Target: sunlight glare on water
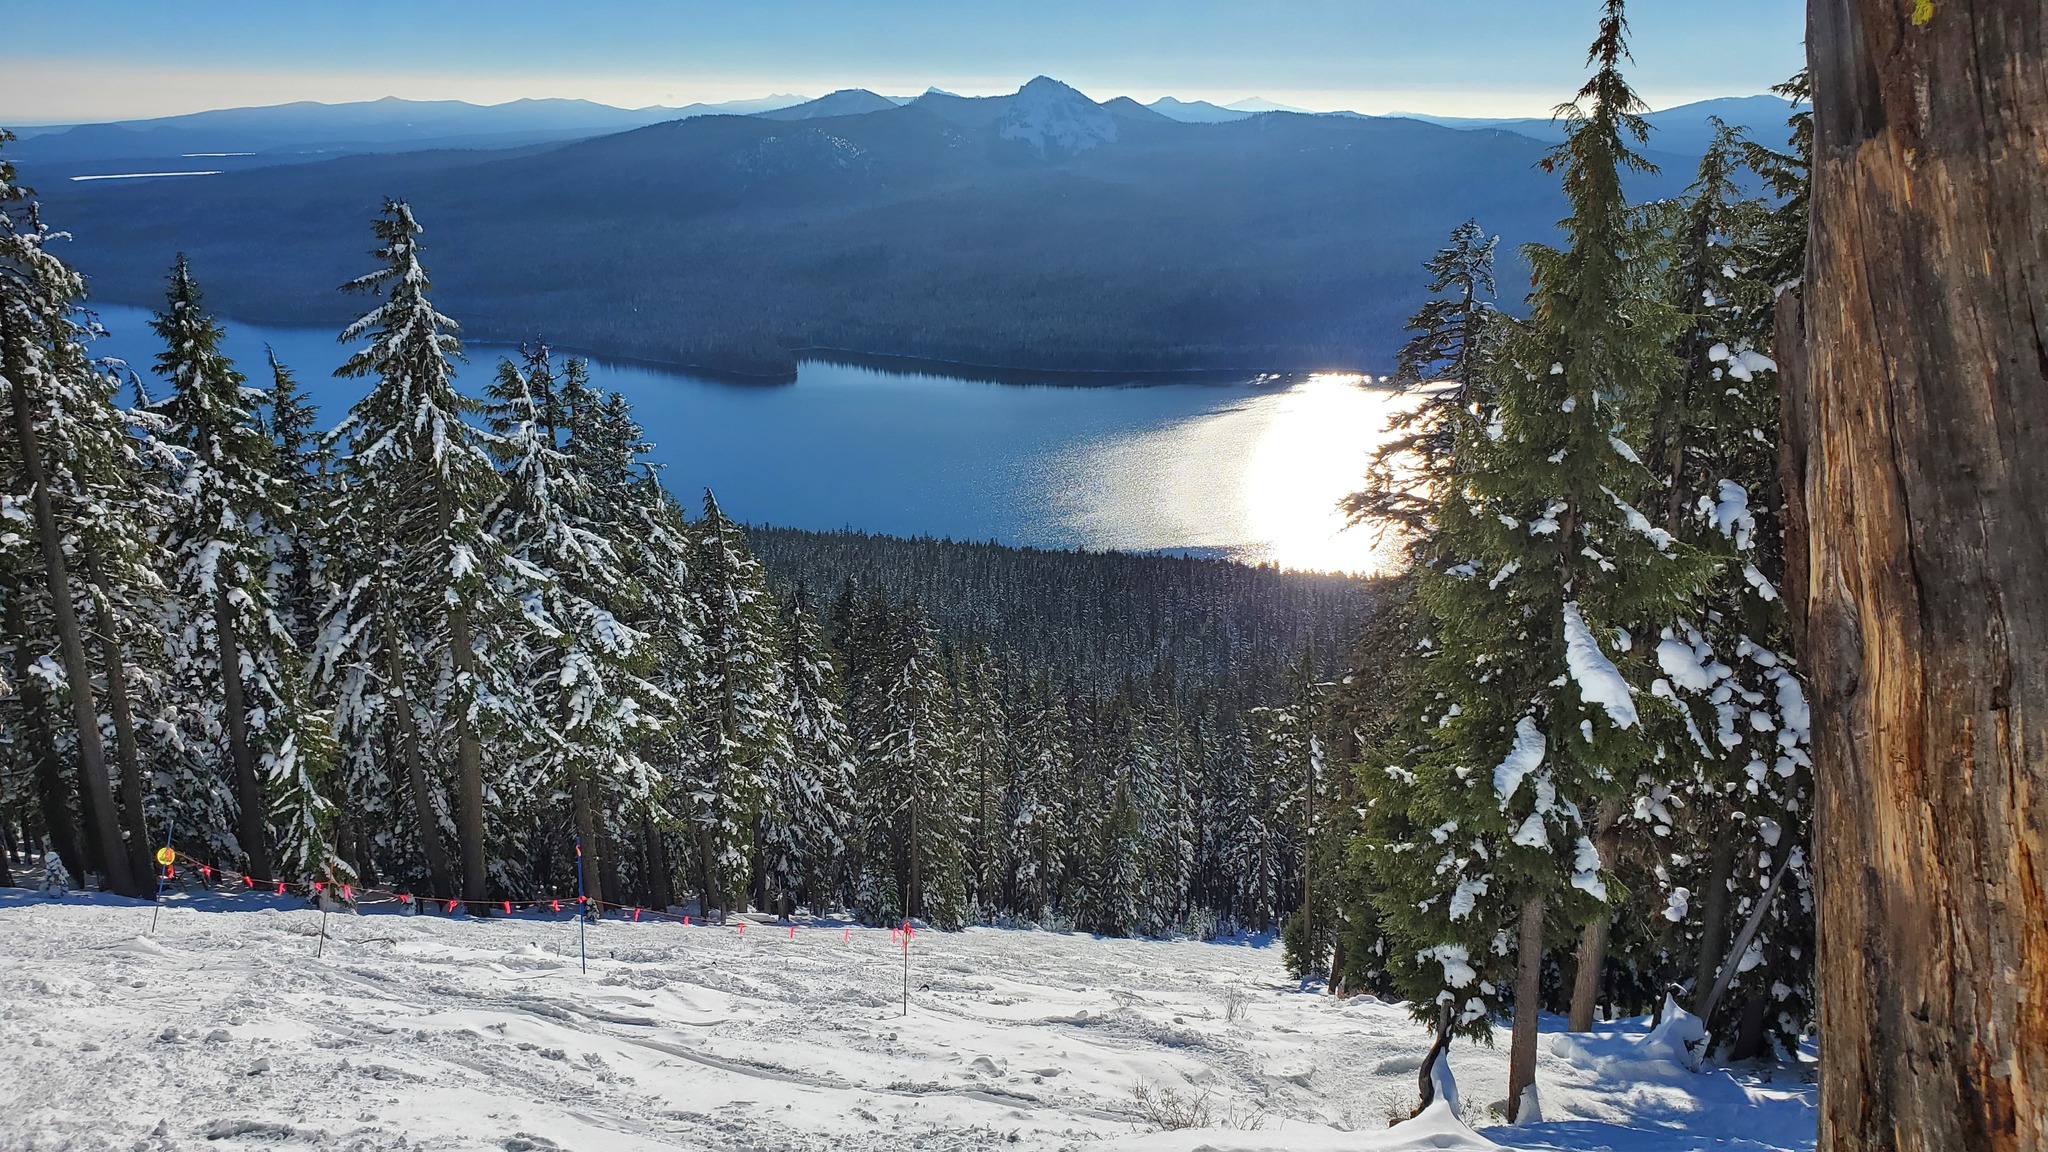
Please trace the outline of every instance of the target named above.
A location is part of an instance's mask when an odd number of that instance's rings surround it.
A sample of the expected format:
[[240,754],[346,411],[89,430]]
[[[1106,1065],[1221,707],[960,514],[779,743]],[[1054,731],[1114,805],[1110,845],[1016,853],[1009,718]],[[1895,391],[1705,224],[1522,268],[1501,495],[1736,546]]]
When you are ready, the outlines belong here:
[[1347,526],[1338,501],[1360,487],[1372,450],[1387,437],[1389,419],[1412,399],[1355,375],[1316,373],[1284,389],[1258,395],[1133,436],[1089,443],[1070,450],[1060,466],[1069,483],[1053,497],[1059,517],[1088,547],[1139,550],[1188,548],[1220,551],[1248,561],[1275,563],[1285,568],[1370,574],[1389,570],[1399,562],[1399,538],[1372,525]]

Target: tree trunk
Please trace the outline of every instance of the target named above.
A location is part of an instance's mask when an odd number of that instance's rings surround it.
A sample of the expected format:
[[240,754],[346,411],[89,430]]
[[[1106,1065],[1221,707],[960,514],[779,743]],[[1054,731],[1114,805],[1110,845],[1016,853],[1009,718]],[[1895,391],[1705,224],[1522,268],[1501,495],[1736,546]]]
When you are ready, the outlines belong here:
[[398,729],[398,739],[429,877],[436,897],[446,901],[452,894],[452,880],[440,833],[437,813],[426,774],[417,726],[407,685],[405,666],[396,624],[388,610],[384,610],[383,628],[387,681],[385,691],[387,703]]
[[[1573,994],[1569,1009],[1568,1030],[1575,1032],[1590,1032],[1602,986],[1613,915],[1611,906],[1606,906],[1593,920],[1584,926],[1577,956]],[[1604,802],[1598,815],[1597,846],[1604,867],[1611,869],[1619,854],[1619,810],[1610,802]]]
[[90,800],[81,816],[91,822],[108,888],[126,896],[141,896],[143,889],[129,867],[115,819],[115,807],[106,767],[89,665],[85,655],[82,632],[73,601],[69,569],[41,456],[34,416],[23,377],[15,373],[10,394],[26,481],[33,491],[34,516],[44,562],[44,567],[76,729],[81,790]]
[[645,838],[649,896],[650,901],[657,909],[664,910],[675,904],[671,872],[664,837],[651,817],[643,817],[643,834]]
[[1507,1103],[1507,1118],[1511,1124],[1517,1119],[1525,1089],[1534,1084],[1538,1039],[1543,948],[1544,899],[1540,896],[1525,903],[1520,919]]
[[1574,984],[1566,1028],[1573,1032],[1591,1031],[1600,994],[1611,927],[1611,915],[1600,915],[1583,926],[1576,961]]
[[[1727,948],[1728,933],[1729,885],[1733,870],[1736,848],[1733,836],[1715,837],[1710,858],[1708,882],[1703,894],[1702,927],[1694,977],[1691,1004],[1696,1010],[1702,1008],[1718,973]],[[1712,1021],[1702,1021],[1711,1029]]]
[[[10,587],[6,598],[7,632],[16,639],[13,648],[13,674],[20,698],[23,736],[42,819],[49,845],[73,876],[84,876],[84,862],[65,800],[62,780],[44,683],[32,674],[21,585]],[[30,862],[31,867],[39,869],[43,861],[39,851]]]
[[251,873],[265,876],[274,875],[268,848],[267,807],[250,742],[238,635],[227,589],[217,584],[214,607],[218,668],[222,685],[230,759],[235,775],[239,813],[238,836]]
[[609,891],[604,887],[598,865],[601,848],[590,793],[590,785],[580,770],[572,763],[570,769],[570,789],[575,826],[582,856],[581,860],[583,893],[589,901],[589,910],[601,910],[603,900]]
[[[456,697],[459,709],[454,719],[457,750],[457,829],[462,862],[462,894],[472,913],[482,907],[487,895],[484,796],[481,744],[470,709],[476,679],[475,654],[467,608],[458,603],[448,606],[446,618],[452,660],[458,682]],[[448,496],[442,493],[444,531],[453,519],[446,507]]]
[[[136,876],[154,875],[144,801],[142,773],[127,686],[125,652],[118,638],[115,621],[106,612],[97,630],[108,687],[108,707],[115,728],[117,757],[119,763],[121,818],[127,834],[126,850],[131,868]],[[112,605],[110,589],[98,562],[90,561],[90,575],[102,603]]]
[[1816,698],[1818,949],[1822,1071],[1818,1146],[1825,1152],[1907,1149],[2030,1152],[2048,1145],[2048,449],[2048,8],[2038,0],[1812,0],[1809,29],[1817,112],[1812,228],[1804,301],[1812,427],[1805,482],[1811,524],[1806,622]]

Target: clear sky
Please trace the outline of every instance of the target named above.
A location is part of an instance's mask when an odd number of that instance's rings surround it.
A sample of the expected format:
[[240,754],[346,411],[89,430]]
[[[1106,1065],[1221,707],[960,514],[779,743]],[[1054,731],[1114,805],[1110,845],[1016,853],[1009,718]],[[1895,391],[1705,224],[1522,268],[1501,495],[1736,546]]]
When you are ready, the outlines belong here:
[[[333,102],[392,96],[492,103],[524,97],[579,97],[622,106],[673,105],[856,87],[903,95],[935,86],[966,94],[1005,92],[1043,72],[1101,99],[1117,95],[1231,101],[1255,95],[1316,110],[1415,111],[1446,115],[1542,115],[1578,86],[1598,0],[684,0],[355,0],[335,4],[274,0],[83,0],[33,35],[0,38],[0,123],[26,124],[133,118],[305,99]],[[1804,4],[1797,0],[1637,0],[1631,7],[1636,85],[1654,107],[1765,90],[1801,65]]]

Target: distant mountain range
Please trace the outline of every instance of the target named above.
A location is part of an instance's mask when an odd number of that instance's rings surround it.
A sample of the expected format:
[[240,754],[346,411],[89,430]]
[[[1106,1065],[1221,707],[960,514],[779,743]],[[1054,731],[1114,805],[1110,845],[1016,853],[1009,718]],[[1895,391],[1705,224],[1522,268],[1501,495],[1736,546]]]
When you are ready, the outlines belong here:
[[[329,108],[286,123],[279,108],[202,114],[131,132],[217,133],[175,156],[205,152],[303,148],[309,133],[377,139],[360,154],[186,178],[82,181],[58,144],[82,130],[33,137],[9,148],[103,300],[153,303],[174,253],[187,251],[220,312],[245,321],[336,324],[358,306],[334,287],[363,270],[368,221],[386,195],[409,198],[423,222],[439,300],[476,338],[519,339],[542,333],[565,349],[785,377],[805,349],[1071,371],[1385,369],[1423,286],[1420,265],[1457,223],[1474,216],[1513,245],[1550,237],[1564,209],[1555,176],[1539,170],[1549,124],[1448,126],[1411,118],[1261,112],[1194,102],[1096,100],[1043,76],[1007,96],[893,98],[857,89],[765,110],[613,109],[573,102],[447,107],[435,118],[399,101]],[[1788,106],[1762,97],[1660,112],[1650,148],[1662,171],[1634,181],[1637,197],[1673,194],[1689,181],[1710,113],[1742,120],[1762,135],[1782,126]],[[515,147],[458,149],[430,143],[490,133],[585,132],[577,141],[521,139]],[[627,130],[575,127],[609,115],[662,118]],[[1499,282],[1527,282],[1511,254]]]
[[483,106],[457,101],[414,101],[395,98],[340,104],[300,102],[264,107],[225,109],[154,119],[83,125],[18,128],[13,154],[22,163],[42,165],[100,164],[109,161],[182,159],[205,160],[207,166],[240,168],[328,159],[338,155],[452,148],[489,149],[574,140],[700,115],[762,113],[802,102],[799,96],[776,96],[728,103],[622,109],[585,100],[533,99]]

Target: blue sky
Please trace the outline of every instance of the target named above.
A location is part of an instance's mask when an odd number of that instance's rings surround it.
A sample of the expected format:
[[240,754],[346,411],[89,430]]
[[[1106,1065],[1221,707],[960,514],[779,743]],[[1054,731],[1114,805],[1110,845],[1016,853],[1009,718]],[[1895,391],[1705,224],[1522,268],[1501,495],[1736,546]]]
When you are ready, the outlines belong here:
[[[1204,98],[1224,102],[1255,95],[1309,108],[1475,115],[1542,114],[1577,86],[1598,0],[1012,0],[1002,3],[883,0],[614,0],[603,2],[360,0],[339,4],[244,0],[90,0],[63,23],[66,35],[0,45],[0,123],[41,123],[148,116],[301,99],[332,101],[397,96],[494,102],[523,97],[581,97],[620,105],[681,104],[861,86],[896,95],[935,86],[970,94],[1010,91],[1035,74],[1052,74],[1095,96]],[[1762,91],[1800,66],[1804,4],[1797,0],[1639,0],[1631,7],[1636,84],[1654,106]]]

